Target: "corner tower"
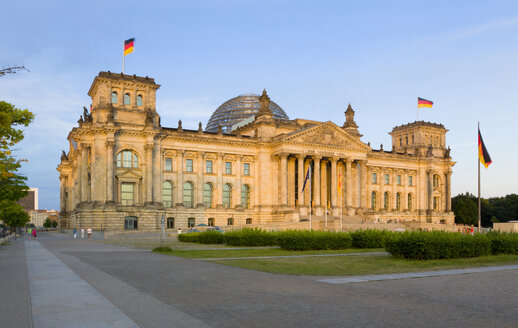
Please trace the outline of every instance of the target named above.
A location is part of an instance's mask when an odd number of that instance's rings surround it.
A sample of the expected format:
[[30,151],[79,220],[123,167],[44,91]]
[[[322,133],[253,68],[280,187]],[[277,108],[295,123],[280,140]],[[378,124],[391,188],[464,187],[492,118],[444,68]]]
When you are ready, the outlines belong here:
[[419,121],[415,122],[399,126],[393,128],[392,132],[388,133],[392,136],[392,149],[398,152],[403,152],[415,155],[442,157],[449,157],[449,151],[446,147],[446,133],[449,131],[441,124]]

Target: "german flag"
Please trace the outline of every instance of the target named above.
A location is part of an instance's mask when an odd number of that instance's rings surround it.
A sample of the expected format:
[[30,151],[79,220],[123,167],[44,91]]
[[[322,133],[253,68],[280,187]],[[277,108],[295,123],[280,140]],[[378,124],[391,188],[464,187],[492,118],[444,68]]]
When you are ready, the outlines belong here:
[[492,162],[489,153],[488,153],[483,141],[482,137],[480,133],[480,130],[478,130],[478,142],[479,158],[481,163],[487,168]]
[[126,56],[128,54],[133,52],[134,48],[134,38],[132,38],[125,41],[124,42],[124,56]]
[[428,108],[432,108],[433,104],[433,102],[425,99],[423,98],[418,97],[418,108],[422,108],[423,107]]

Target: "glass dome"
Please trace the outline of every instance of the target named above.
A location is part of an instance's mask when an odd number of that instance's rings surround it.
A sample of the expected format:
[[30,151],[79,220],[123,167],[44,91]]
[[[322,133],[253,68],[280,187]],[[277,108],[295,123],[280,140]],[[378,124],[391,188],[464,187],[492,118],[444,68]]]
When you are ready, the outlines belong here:
[[[210,118],[207,124],[206,131],[211,132],[217,132],[219,124],[220,126],[221,124],[223,133],[230,133],[233,125],[249,117],[256,115],[260,109],[259,95],[250,93],[248,94],[242,94],[227,101],[217,108]],[[270,101],[269,107],[276,119],[289,119],[289,118],[282,108],[272,101]]]

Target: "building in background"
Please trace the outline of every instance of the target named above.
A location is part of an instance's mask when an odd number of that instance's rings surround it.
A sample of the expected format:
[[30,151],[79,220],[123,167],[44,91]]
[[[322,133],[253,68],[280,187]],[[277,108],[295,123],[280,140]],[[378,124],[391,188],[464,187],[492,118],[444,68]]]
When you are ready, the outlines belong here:
[[23,207],[26,211],[37,210],[38,210],[38,188],[29,188],[28,195],[24,197],[17,201],[17,203]]
[[406,222],[453,224],[454,217],[451,208],[451,175],[454,164],[446,144],[446,130],[443,125],[419,121],[392,128],[392,147],[375,149],[363,142],[350,104],[345,112],[345,122],[341,126],[329,121],[290,119],[281,107],[273,103],[264,90],[262,96],[247,94],[231,99],[218,108],[209,120],[205,132],[200,122],[198,130],[183,129],[180,120],[176,128],[162,127],[156,108],[156,91],[159,87],[152,78],[99,72],[88,93],[92,100],[91,113],[85,108],[77,126],[68,134],[69,150],[63,153],[58,167],[60,182],[60,219],[63,227],[89,227],[108,230],[159,230],[163,214],[168,229],[188,228],[199,224],[225,226],[257,226],[266,228],[275,224],[307,222],[311,216],[316,228],[324,220],[334,227],[339,219],[346,223]]
[[38,188],[29,188],[28,195],[16,202],[21,205],[30,216],[30,221],[28,222],[33,224],[37,227],[42,227],[44,222],[48,218],[57,221],[58,219],[59,212],[54,210],[40,209],[38,207]]

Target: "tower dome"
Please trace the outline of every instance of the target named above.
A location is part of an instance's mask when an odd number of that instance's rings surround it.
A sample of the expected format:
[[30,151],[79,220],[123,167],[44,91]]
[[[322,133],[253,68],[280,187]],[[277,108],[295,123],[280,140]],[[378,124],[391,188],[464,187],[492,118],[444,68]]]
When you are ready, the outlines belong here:
[[[211,132],[217,132],[220,125],[222,126],[222,131],[227,133],[231,132],[232,126],[245,119],[258,114],[261,107],[259,99],[260,95],[250,93],[240,95],[229,100],[220,105],[211,116],[207,124],[206,131]],[[288,120],[289,118],[282,108],[272,101],[270,101],[269,108],[272,112],[275,119],[281,119]]]

